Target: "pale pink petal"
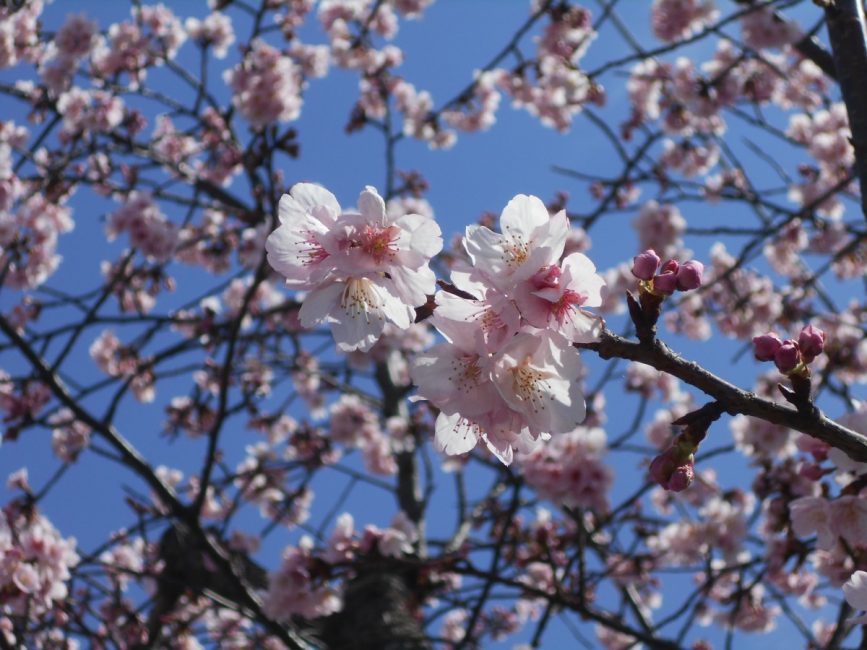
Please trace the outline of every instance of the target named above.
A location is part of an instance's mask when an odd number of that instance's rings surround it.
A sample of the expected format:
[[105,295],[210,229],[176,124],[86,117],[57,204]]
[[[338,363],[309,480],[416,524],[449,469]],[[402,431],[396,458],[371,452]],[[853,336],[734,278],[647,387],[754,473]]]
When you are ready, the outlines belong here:
[[472,450],[477,444],[480,432],[477,425],[458,414],[447,415],[442,412],[437,418],[435,428],[435,440],[437,448],[448,455],[454,455],[466,453]]
[[[538,197],[519,194],[510,201],[501,213],[500,226],[504,235],[521,237],[526,241],[530,240],[535,229],[545,225],[550,221],[549,213],[543,202]],[[565,231],[563,237],[565,242]]]
[[846,600],[852,608],[861,611],[867,610],[867,572],[859,570],[853,573],[849,580],[843,586],[844,595]]
[[335,282],[321,287],[309,293],[303,301],[299,314],[299,320],[303,328],[311,328],[328,318],[338,307],[346,285],[342,282]]
[[358,203],[358,208],[361,213],[368,221],[384,226],[386,223],[386,209],[385,202],[373,186],[366,186],[359,196]]

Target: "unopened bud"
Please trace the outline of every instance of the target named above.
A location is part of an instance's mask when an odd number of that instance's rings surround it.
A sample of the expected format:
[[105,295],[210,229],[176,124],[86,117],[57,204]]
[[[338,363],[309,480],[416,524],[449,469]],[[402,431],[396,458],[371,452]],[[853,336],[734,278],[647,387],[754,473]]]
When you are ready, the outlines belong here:
[[680,266],[676,273],[677,281],[677,288],[682,291],[686,291],[696,289],[701,286],[704,267],[702,263],[695,260],[691,260]]
[[796,368],[800,362],[800,353],[797,342],[791,340],[785,340],[777,350],[774,356],[774,360],[777,367],[782,373],[787,374]]
[[825,335],[824,331],[809,324],[801,330],[799,337],[798,343],[803,361],[807,364],[813,361],[817,356],[823,352],[825,341]]
[[770,361],[774,360],[776,354],[782,344],[782,340],[774,333],[769,333],[753,338],[753,345],[755,358],[760,361]]
[[665,489],[677,492],[685,490],[692,482],[694,478],[694,458],[692,454],[684,455],[682,449],[675,444],[664,452],[653,459],[649,468],[649,472],[651,479]]
[[677,277],[675,272],[668,271],[660,274],[653,278],[653,290],[659,294],[670,295],[677,289]]
[[649,249],[633,258],[632,274],[639,279],[647,281],[652,279],[656,272],[660,262],[660,258],[653,249]]

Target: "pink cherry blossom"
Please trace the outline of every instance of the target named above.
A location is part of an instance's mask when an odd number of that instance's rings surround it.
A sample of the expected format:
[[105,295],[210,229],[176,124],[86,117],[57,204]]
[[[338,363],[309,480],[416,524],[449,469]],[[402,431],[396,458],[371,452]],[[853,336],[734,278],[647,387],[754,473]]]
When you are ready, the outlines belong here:
[[715,20],[718,15],[714,0],[654,0],[651,11],[651,25],[655,35],[666,43],[689,36],[696,31]]
[[571,432],[585,418],[585,402],[578,384],[583,369],[577,350],[559,335],[549,332],[536,335],[521,332],[495,356],[492,379],[501,396],[509,406],[520,415],[533,435]]
[[532,326],[557,332],[571,342],[589,342],[597,339],[602,328],[602,320],[585,311],[582,307],[597,307],[602,304],[601,291],[606,282],[596,273],[596,266],[582,253],[573,253],[565,258],[560,266],[554,265],[543,267],[531,277],[520,284],[515,292],[516,302],[523,318]]
[[510,201],[499,218],[502,234],[494,232],[484,226],[467,226],[464,246],[474,265],[495,287],[507,292],[519,282],[528,279],[542,268],[557,263],[562,254],[569,227],[565,212],[561,212],[551,218],[542,201],[533,196],[518,195]]
[[259,129],[278,121],[284,122],[299,118],[302,102],[301,90],[303,82],[299,68],[292,59],[284,55],[261,39],[255,39],[241,62],[233,68],[225,72],[224,79],[233,91],[233,103],[255,129]]
[[836,542],[837,536],[831,529],[830,522],[831,518],[827,500],[821,497],[804,496],[791,502],[789,506],[793,532],[798,536],[807,537],[816,532],[818,538],[817,543],[819,548],[828,549],[832,548]]
[[323,322],[330,324],[339,348],[344,351],[369,350],[382,334],[387,321],[402,329],[408,329],[414,319],[414,307],[425,303],[435,287],[435,278],[427,263],[443,247],[439,227],[429,218],[415,214],[388,216],[383,200],[372,187],[366,188],[359,197],[358,211],[342,212],[335,198],[323,188],[306,183],[297,185],[280,200],[281,226],[268,237],[266,248],[270,264],[286,278],[290,287],[314,289],[304,299],[299,316],[302,326],[309,328]]

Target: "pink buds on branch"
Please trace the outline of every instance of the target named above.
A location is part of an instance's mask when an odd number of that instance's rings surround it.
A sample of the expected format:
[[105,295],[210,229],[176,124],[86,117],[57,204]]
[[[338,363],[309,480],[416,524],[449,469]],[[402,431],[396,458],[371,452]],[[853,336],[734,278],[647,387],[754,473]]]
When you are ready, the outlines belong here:
[[688,291],[701,287],[704,267],[701,262],[693,260],[681,264],[672,259],[667,261],[660,267],[661,259],[654,250],[648,249],[633,258],[632,274],[639,279],[639,298],[637,302],[631,294],[626,294],[632,320],[635,324],[639,340],[646,343],[653,340],[655,333],[655,327],[661,311],[661,305],[666,296],[672,295],[676,291]]
[[760,361],[774,361],[780,372],[788,376],[799,375],[809,377],[809,364],[824,351],[825,339],[825,333],[820,329],[812,325],[808,325],[801,330],[797,341],[790,339],[783,341],[773,332],[752,338],[755,358]]
[[724,410],[718,402],[712,402],[685,415],[672,424],[685,426],[683,430],[666,450],[654,458],[649,467],[650,478],[666,490],[678,492],[688,489],[695,477],[695,455],[701,442],[705,438],[710,424],[718,419]]
[[801,411],[810,411],[814,409],[810,397],[811,390],[809,365],[824,351],[825,341],[825,332],[811,324],[801,329],[797,342],[793,339],[782,340],[774,333],[769,333],[753,338],[753,346],[755,358],[760,361],[773,361],[780,372],[788,376],[792,383],[793,390],[780,385],[779,388],[784,397]]

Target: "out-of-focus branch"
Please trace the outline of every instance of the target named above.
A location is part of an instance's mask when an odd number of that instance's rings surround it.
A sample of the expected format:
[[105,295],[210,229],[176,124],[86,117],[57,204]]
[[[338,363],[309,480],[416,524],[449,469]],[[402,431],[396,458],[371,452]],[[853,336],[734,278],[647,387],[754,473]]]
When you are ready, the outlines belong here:
[[852,142],[855,152],[856,164],[861,190],[861,200],[862,210],[867,218],[867,40],[865,40],[865,22],[864,11],[861,0],[828,0],[824,3],[829,36],[842,97],[846,105],[852,136]]
[[804,413],[760,397],[754,393],[742,390],[703,368],[697,363],[684,359],[659,340],[646,344],[630,341],[605,330],[598,342],[575,345],[580,348],[595,351],[603,358],[621,358],[640,362],[672,375],[701,390],[719,402],[728,413],[750,415],[813,436],[844,452],[852,459],[861,462],[867,462],[867,438],[827,418],[817,409],[812,413]]

